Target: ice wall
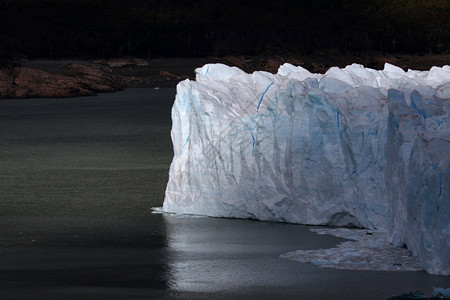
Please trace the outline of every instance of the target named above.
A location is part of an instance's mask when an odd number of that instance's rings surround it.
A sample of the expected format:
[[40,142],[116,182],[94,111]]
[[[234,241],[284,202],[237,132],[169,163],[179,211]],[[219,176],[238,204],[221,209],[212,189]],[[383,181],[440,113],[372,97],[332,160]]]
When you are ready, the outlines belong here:
[[406,244],[420,259],[425,269],[432,273],[450,274],[449,176],[449,130],[448,125],[450,89],[450,67],[434,68],[427,72],[409,71],[387,64],[382,72],[354,64],[343,69],[332,68],[324,74],[313,74],[303,68],[284,64],[275,75],[265,72],[246,73],[236,68],[217,64],[209,64],[196,70],[196,81],[185,80],[178,85],[176,98],[172,111],[173,126],[171,134],[174,146],[174,157],[170,170],[163,210],[169,212],[323,225],[352,225],[391,232],[391,241],[398,245]]
[[[388,195],[392,211],[393,226],[391,230],[391,241],[397,245],[406,245],[417,255],[425,270],[431,273],[450,274],[450,145],[449,113],[450,109],[449,95],[446,99],[432,97],[424,100],[418,92],[414,90],[411,96],[411,105],[405,104],[404,94],[400,91],[390,91],[388,134],[388,142],[386,146],[387,162],[385,173]],[[446,88],[447,96],[450,86],[448,82]]]

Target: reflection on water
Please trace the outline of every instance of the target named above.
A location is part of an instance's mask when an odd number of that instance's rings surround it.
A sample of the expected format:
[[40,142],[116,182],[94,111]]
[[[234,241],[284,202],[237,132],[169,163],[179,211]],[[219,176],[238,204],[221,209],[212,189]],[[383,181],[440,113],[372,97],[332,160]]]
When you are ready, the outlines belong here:
[[432,276],[422,272],[391,272],[355,271],[320,268],[311,264],[296,263],[280,258],[281,254],[297,249],[316,249],[333,247],[344,239],[323,235],[318,235],[310,231],[308,226],[244,220],[186,216],[163,214],[168,239],[168,266],[170,271],[169,288],[179,293],[198,296],[215,295],[234,298],[251,297],[263,298],[330,299],[385,299],[390,296],[405,293],[411,290],[421,290],[430,295],[434,286],[449,286],[450,278],[443,276]]
[[171,271],[171,288],[175,290],[193,292],[232,292],[236,290],[258,288],[258,283],[274,287],[295,286],[300,269],[297,264],[287,263],[278,256],[289,249],[295,249],[304,247],[313,248],[332,247],[339,239],[323,238],[309,231],[306,226],[262,222],[246,220],[236,220],[200,217],[185,217],[174,215],[164,214],[170,257],[169,264]]

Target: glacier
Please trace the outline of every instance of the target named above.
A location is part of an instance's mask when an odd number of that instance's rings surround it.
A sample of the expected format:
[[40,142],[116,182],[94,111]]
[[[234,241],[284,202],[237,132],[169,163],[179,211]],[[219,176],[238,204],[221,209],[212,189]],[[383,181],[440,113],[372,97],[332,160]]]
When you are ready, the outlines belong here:
[[352,226],[385,232],[389,243],[408,248],[420,261],[422,268],[432,274],[450,275],[450,142],[449,116],[450,110],[450,66],[433,67],[428,71],[405,70],[386,63],[383,70],[376,70],[353,64],[343,68],[332,67],[324,74],[311,73],[304,68],[285,63],[280,67],[277,74],[260,71],[248,74],[237,68],[219,64],[208,64],[196,70],[196,81],[186,80],[179,83],[172,111],[172,138],[174,150],[162,211],[166,212],[315,225]]

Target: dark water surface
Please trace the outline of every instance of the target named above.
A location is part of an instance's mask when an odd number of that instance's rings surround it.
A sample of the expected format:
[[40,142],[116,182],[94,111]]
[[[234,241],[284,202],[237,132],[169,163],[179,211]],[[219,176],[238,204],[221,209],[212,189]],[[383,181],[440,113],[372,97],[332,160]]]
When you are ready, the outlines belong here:
[[280,298],[311,299],[384,299],[392,295],[421,290],[430,295],[433,287],[450,287],[450,277],[428,275],[423,272],[370,272],[324,269],[278,258],[280,254],[297,249],[331,247],[342,239],[313,234],[304,226],[240,220],[183,217],[150,213],[150,208],[162,205],[168,170],[173,153],[170,138],[170,111],[176,90],[172,89],[130,89],[120,93],[73,99],[0,100],[0,299],[143,299],[176,298],[252,298],[267,299]]

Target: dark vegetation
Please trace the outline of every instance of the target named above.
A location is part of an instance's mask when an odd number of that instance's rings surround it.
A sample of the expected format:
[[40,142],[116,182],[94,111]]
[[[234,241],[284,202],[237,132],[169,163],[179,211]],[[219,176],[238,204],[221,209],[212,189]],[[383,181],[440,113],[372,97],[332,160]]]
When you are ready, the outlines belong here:
[[177,56],[182,57],[221,56],[230,54],[257,55],[269,55],[291,53],[309,54],[318,49],[322,49],[350,53],[388,52],[393,53],[448,53],[450,49],[450,0],[281,0],[274,1],[254,0],[74,0],[0,0],[0,60],[15,58],[49,58],[76,57],[81,58],[134,56],[144,58]]

